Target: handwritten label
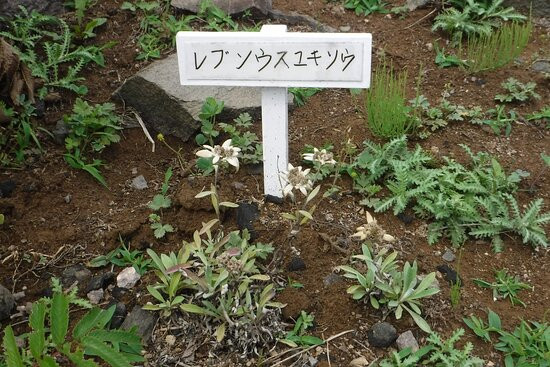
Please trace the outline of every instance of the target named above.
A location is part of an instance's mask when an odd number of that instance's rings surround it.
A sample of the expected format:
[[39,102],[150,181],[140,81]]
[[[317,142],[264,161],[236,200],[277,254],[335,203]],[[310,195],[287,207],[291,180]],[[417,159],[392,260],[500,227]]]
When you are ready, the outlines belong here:
[[370,76],[371,34],[285,33],[281,35],[268,35],[260,33],[240,32],[217,33],[213,32],[178,32],[177,40],[180,80],[182,85],[215,85],[281,87],[344,87],[365,88],[369,86]]

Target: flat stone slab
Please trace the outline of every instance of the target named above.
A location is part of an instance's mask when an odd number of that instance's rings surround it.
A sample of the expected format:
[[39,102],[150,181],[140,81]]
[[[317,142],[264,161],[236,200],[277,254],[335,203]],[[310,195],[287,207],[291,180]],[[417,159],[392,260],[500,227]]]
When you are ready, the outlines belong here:
[[[178,67],[177,53],[166,58],[155,62],[125,81],[123,85],[114,92],[115,97],[122,99],[126,106],[133,107],[140,115],[148,129],[167,135],[175,136],[186,141],[199,129],[200,125],[198,116],[202,106],[208,96],[224,102],[224,110],[216,120],[220,122],[230,122],[241,113],[248,111],[257,122],[261,113],[261,88],[247,87],[188,86],[180,86]],[[289,106],[293,105],[291,96],[289,96]]]
[[[212,0],[212,4],[220,8],[228,14],[237,14],[250,9],[253,13],[260,13],[266,16],[272,8],[272,0]],[[177,9],[184,10],[196,13],[198,11],[201,0],[172,0],[171,5]]]

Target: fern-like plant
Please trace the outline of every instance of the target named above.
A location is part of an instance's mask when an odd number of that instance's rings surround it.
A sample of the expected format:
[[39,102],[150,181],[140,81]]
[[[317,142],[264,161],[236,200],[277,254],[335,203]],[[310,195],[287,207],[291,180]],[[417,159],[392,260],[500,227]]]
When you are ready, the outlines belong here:
[[30,332],[24,336],[28,342],[28,347],[22,349],[17,344],[13,330],[11,326],[7,326],[4,332],[3,345],[5,362],[8,367],[24,367],[28,366],[55,367],[60,366],[56,360],[55,355],[61,355],[70,361],[71,365],[82,367],[96,367],[100,365],[94,359],[98,358],[106,364],[113,367],[130,367],[137,363],[145,361],[140,355],[142,348],[140,337],[133,331],[109,330],[108,326],[115,310],[114,305],[107,310],[96,308],[89,311],[75,326],[72,332],[70,341],[68,340],[69,323],[70,319],[69,310],[70,298],[62,292],[55,292],[51,299],[34,302],[29,320]]

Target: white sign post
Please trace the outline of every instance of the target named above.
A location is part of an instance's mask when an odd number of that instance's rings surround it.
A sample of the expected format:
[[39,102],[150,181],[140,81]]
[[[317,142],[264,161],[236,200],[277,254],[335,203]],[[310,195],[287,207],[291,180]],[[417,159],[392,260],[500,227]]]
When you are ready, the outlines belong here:
[[262,87],[262,121],[264,176],[264,194],[282,198],[282,189],[278,172],[286,171],[288,164],[288,87],[353,88],[367,88],[370,84],[371,54],[371,34],[363,33],[340,34],[336,33],[286,33],[286,25],[264,25],[260,33],[248,32],[178,32],[177,37],[177,47],[180,81],[181,85],[237,86]]

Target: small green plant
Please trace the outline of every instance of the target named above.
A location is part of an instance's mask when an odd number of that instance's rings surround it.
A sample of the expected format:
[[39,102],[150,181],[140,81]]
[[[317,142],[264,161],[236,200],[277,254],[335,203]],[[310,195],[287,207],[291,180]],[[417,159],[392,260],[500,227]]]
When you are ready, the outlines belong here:
[[464,329],[460,328],[455,330],[448,340],[443,340],[436,332],[431,332],[427,339],[427,345],[413,353],[409,347],[399,352],[392,352],[389,358],[382,360],[377,367],[415,367],[419,366],[446,367],[483,367],[486,363],[481,359],[473,355],[472,356],[473,346],[469,341],[462,349],[458,349],[455,345],[459,342],[464,333]]
[[307,224],[309,221],[313,220],[313,214],[318,204],[318,203],[312,205],[308,208],[309,203],[316,197],[319,192],[321,186],[319,185],[312,190],[307,196],[303,203],[301,208],[296,208],[294,213],[283,212],[281,215],[282,218],[286,219],[290,222],[291,226],[291,236],[295,235],[299,232],[299,228],[303,225]]
[[453,40],[457,43],[465,37],[489,36],[495,28],[499,27],[503,21],[518,21],[525,20],[526,17],[514,11],[513,7],[503,8],[503,0],[486,0],[482,1],[472,0],[450,0],[451,7],[447,8],[440,14],[436,16],[432,29],[434,31],[441,29],[451,34]]
[[204,190],[195,196],[195,198],[202,198],[208,196],[210,196],[212,206],[215,212],[218,219],[220,219],[221,212],[220,208],[237,208],[239,205],[228,201],[221,201],[215,185],[211,183],[210,190]]
[[34,125],[31,119],[35,114],[35,109],[30,101],[26,100],[24,96],[20,96],[18,100],[21,107],[18,113],[14,108],[9,108],[0,100],[0,113],[7,117],[8,121],[4,124],[0,124],[0,166],[5,167],[18,167],[25,163],[26,158],[32,151],[32,145],[36,146],[39,152],[43,150],[37,136]]
[[[192,242],[185,242],[177,255],[173,254],[157,256],[152,250],[147,250],[158,268],[155,272],[162,282],[148,286],[148,291],[155,298],[155,303],[148,303],[144,308],[151,310],[162,310],[164,315],[168,315],[176,306],[187,314],[200,316],[198,321],[203,328],[205,323],[214,330],[213,335],[218,344],[227,339],[245,355],[258,346],[263,346],[268,341],[273,340],[274,336],[265,326],[266,321],[273,326],[273,319],[283,305],[272,300],[275,294],[274,284],[269,282],[271,278],[262,272],[257,260],[266,258],[273,250],[272,246],[261,244],[250,244],[248,232],[232,232],[226,236],[220,233],[215,236],[211,231],[212,226],[218,222],[214,219],[208,223],[204,224],[200,231],[195,231]],[[240,334],[247,337],[240,338]]]
[[164,238],[164,237],[167,233],[171,233],[175,231],[172,225],[168,224],[162,224],[161,219],[159,215],[155,213],[151,213],[149,216],[150,227],[154,230],[154,234],[155,238],[160,239]]
[[548,129],[550,129],[550,106],[545,106],[539,111],[533,113],[527,116],[527,121],[536,121],[545,122],[545,120],[547,124],[546,127]]
[[90,260],[86,265],[90,267],[102,267],[111,264],[121,267],[133,266],[140,275],[144,275],[151,267],[151,260],[145,258],[143,252],[136,249],[131,251],[130,246],[126,247],[126,246],[120,237],[119,239],[122,245],[104,255],[98,256]]
[[298,88],[289,88],[288,90],[293,96],[293,100],[296,105],[296,106],[300,107],[306,104],[307,100],[322,90],[321,88],[300,88],[296,87]]
[[67,151],[64,155],[66,161],[71,167],[83,170],[87,172],[103,185],[107,186],[105,180],[98,169],[103,165],[102,160],[94,159],[92,163],[87,163],[86,155],[90,152],[99,153],[112,143],[118,142],[121,139],[117,132],[122,129],[120,125],[120,118],[114,112],[115,106],[111,103],[98,104],[91,106],[86,102],[78,97],[73,107],[73,114],[64,116],[64,122],[71,131],[65,140],[65,146]]
[[420,303],[423,298],[436,294],[440,291],[433,286],[435,279],[435,272],[428,274],[418,284],[417,269],[418,271],[416,260],[412,265],[408,262],[405,263],[402,270],[398,270],[396,258],[397,252],[392,253],[386,257],[387,249],[383,248],[377,253],[373,255],[372,251],[367,244],[362,244],[362,255],[355,255],[351,258],[363,261],[367,269],[365,274],[350,266],[339,266],[338,269],[344,271],[344,277],[356,280],[358,284],[349,287],[347,291],[357,300],[365,298],[370,305],[376,309],[385,307],[384,317],[393,312],[396,319],[401,319],[403,311],[407,311],[419,327],[426,332],[431,332],[430,327],[421,315]]
[[542,367],[550,367],[550,327],[547,322],[540,323],[538,322],[521,320],[519,325],[515,328],[513,332],[509,332],[502,329],[500,317],[489,309],[488,318],[488,326],[480,319],[474,316],[464,319],[464,322],[480,337],[487,342],[492,342],[491,337],[491,333],[498,333],[498,342],[494,344],[495,349],[503,353],[505,357],[504,363],[505,367],[522,366],[529,367],[533,366]]
[[250,131],[252,124],[252,117],[246,112],[239,115],[238,117],[234,119],[232,124],[228,123],[219,123],[218,125],[223,131],[229,135],[233,146],[240,148],[240,160],[245,164],[256,164],[262,162],[263,154],[263,149],[261,141],[256,134]]
[[219,136],[219,131],[215,129],[216,125],[216,116],[220,114],[224,107],[224,101],[218,101],[212,97],[208,97],[201,108],[201,111],[199,115],[199,118],[201,122],[201,132],[195,136],[195,140],[198,145],[203,145],[207,143],[211,146],[215,145],[214,144],[214,139]]
[[436,52],[435,63],[441,68],[443,68],[455,66],[463,66],[467,64],[457,56],[453,54],[445,54],[445,49],[440,49],[437,45],[437,43],[435,48]]
[[502,102],[513,102],[517,101],[522,102],[526,101],[532,98],[537,99],[541,98],[539,94],[535,92],[536,83],[532,82],[529,82],[525,84],[520,82],[514,78],[510,77],[504,82],[500,85],[506,90],[507,94],[499,94],[495,96],[495,100]]
[[501,135],[503,129],[505,136],[510,136],[512,128],[512,124],[517,122],[519,118],[517,114],[513,109],[506,112],[504,105],[498,105],[493,109],[486,111],[487,119],[481,120],[482,123],[490,126],[493,131],[496,135]]
[[319,345],[324,344],[324,340],[317,337],[305,334],[307,330],[313,326],[314,320],[314,314],[309,314],[305,311],[301,311],[300,315],[296,321],[293,330],[287,332],[284,338],[278,340],[281,342],[289,346],[294,348],[299,347],[305,347],[315,345]]
[[165,173],[164,178],[163,184],[161,188],[161,192],[153,197],[153,199],[148,205],[149,208],[155,211],[161,211],[162,209],[166,209],[170,208],[171,204],[171,199],[167,195],[168,190],[170,186],[170,180],[173,174],[172,167],[169,167]]
[[524,25],[514,22],[510,24],[505,24],[497,30],[489,34],[478,37],[474,37],[468,38],[466,52],[460,57],[467,60],[467,69],[473,73],[500,68],[510,63],[520,55],[528,43],[533,27],[532,23],[528,21]]
[[77,22],[74,27],[74,32],[77,38],[85,39],[95,37],[94,30],[98,27],[106,23],[107,19],[102,17],[93,19],[86,23],[84,23],[85,13],[94,3],[94,0],[73,0],[65,2],[65,6],[69,6],[75,10],[75,16]]
[[100,366],[93,359],[98,358],[107,365],[115,367],[129,367],[144,361],[140,354],[142,349],[140,338],[134,331],[113,330],[107,329],[115,310],[115,304],[107,310],[96,308],[89,311],[74,327],[69,341],[68,335],[70,316],[69,311],[70,297],[57,289],[52,298],[43,299],[34,303],[29,320],[30,332],[22,336],[27,342],[27,347],[20,348],[17,343],[11,326],[5,327],[3,342],[5,361],[8,367],[41,366],[58,366],[55,356],[63,355],[72,365],[86,367]]
[[509,275],[506,269],[504,269],[495,271],[495,281],[491,283],[480,279],[474,279],[474,283],[479,286],[485,288],[493,289],[493,301],[509,298],[511,303],[514,305],[521,305],[525,307],[525,303],[518,297],[518,292],[525,289],[533,289],[529,284],[521,282],[518,276],[513,276]]
[[388,13],[388,10],[385,9],[386,4],[381,0],[345,0],[344,4],[344,8],[354,10],[357,15],[364,15],[366,16],[376,12],[381,13]]
[[[35,11],[29,12],[21,7],[22,13],[18,15],[12,20],[7,21],[7,30],[0,32],[0,36],[4,36],[12,41],[14,47],[20,58],[29,68],[33,76],[44,80],[43,86],[38,90],[38,97],[43,98],[49,93],[51,88],[62,88],[70,90],[78,94],[82,95],[87,93],[87,87],[79,83],[85,79],[78,75],[86,65],[92,62],[100,66],[104,66],[103,49],[113,45],[107,44],[101,47],[93,46],[75,46],[72,40],[72,34],[69,27],[65,21],[56,17],[43,15]],[[52,27],[57,27],[58,31],[50,31]]]
[[409,109],[406,104],[405,93],[405,89],[407,81],[407,73],[403,72],[396,74],[392,66],[388,66],[384,63],[376,68],[374,73],[371,87],[366,91],[365,96],[366,121],[369,128],[373,134],[386,138],[393,138],[401,136],[413,130],[415,126],[414,121],[409,116]]

